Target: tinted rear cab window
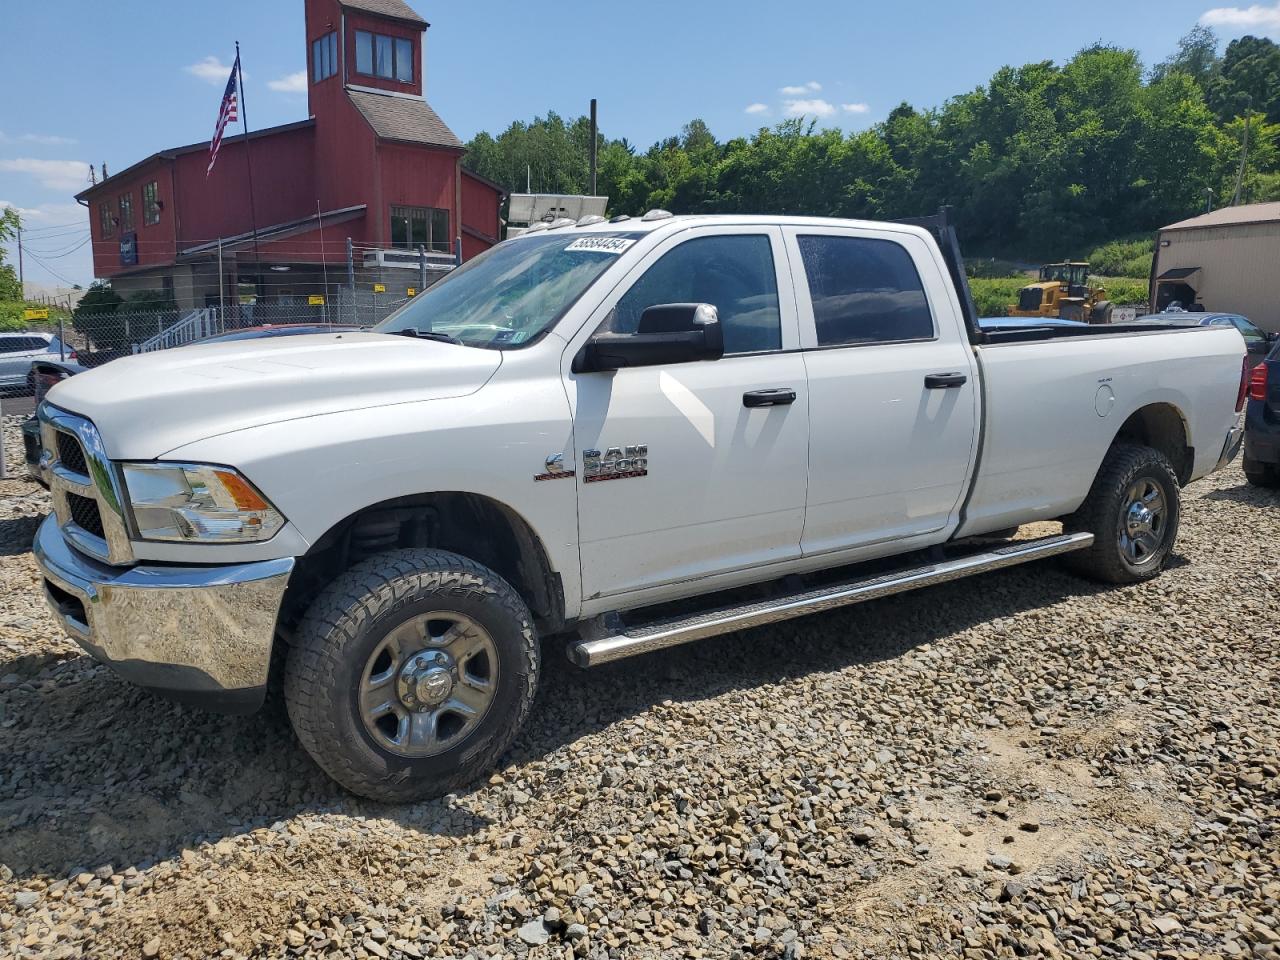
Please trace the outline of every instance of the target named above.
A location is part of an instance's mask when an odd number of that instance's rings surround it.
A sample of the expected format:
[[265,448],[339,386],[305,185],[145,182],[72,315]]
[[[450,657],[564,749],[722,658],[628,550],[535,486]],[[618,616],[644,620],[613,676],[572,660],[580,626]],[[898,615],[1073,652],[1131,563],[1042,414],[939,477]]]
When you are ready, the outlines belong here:
[[934,325],[922,284],[909,253],[899,244],[889,240],[823,235],[802,235],[797,238],[812,301],[818,346],[833,346],[933,339]]

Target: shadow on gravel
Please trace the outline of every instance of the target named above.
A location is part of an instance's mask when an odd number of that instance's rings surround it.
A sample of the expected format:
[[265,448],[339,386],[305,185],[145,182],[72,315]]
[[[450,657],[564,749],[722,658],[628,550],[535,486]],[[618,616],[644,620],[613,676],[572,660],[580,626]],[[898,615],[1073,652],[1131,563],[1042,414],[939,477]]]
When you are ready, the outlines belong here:
[[1221,500],[1241,503],[1253,506],[1270,506],[1280,503],[1280,489],[1270,489],[1246,483],[1232,487],[1215,489],[1204,494],[1203,498],[1209,500]]
[[13,556],[30,552],[36,531],[45,515],[0,519],[0,556]]
[[[362,801],[343,793],[315,767],[294,740],[279,702],[251,717],[226,717],[179,706],[131,686],[85,656],[54,666],[26,685],[0,695],[0,859],[18,875],[61,874],[109,863],[118,871],[172,857],[183,848],[240,834],[309,811],[394,818],[408,829],[465,837],[486,824],[447,799],[395,808]],[[503,763],[518,765],[543,759],[558,748],[638,714],[663,701],[694,701],[744,689],[764,687],[811,673],[844,671],[895,657],[978,624],[1103,590],[1047,564],[972,579],[740,634],[721,637],[587,671],[569,665],[555,641],[545,647],[543,688],[529,722]]]
[[736,691],[766,687],[810,674],[840,672],[897,658],[924,644],[936,642],[975,626],[1077,597],[1106,594],[1111,588],[1072,576],[1054,564],[1040,563],[938,586],[735,634],[729,634],[583,671],[569,663],[559,648],[545,646],[543,683],[529,723],[504,762],[518,764],[542,758],[556,748],[645,711],[662,701],[686,702],[712,698]]
[[311,762],[294,740],[281,704],[272,703],[253,717],[228,717],[184,707],[127,684],[87,657],[77,657],[41,674],[32,685],[0,693],[0,860],[19,876],[60,874],[110,863],[118,871],[132,865],[142,869],[185,848],[265,827],[305,812],[329,812],[359,817],[387,817],[421,833],[458,836],[473,834],[487,824],[444,799],[396,809],[362,801],[342,792]]

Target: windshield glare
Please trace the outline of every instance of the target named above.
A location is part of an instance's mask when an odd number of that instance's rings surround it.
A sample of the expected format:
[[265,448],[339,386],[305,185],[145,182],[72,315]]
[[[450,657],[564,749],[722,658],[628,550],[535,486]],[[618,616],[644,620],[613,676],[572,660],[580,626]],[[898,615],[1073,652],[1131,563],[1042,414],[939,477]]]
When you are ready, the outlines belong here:
[[470,346],[501,349],[519,347],[533,341],[550,328],[577,299],[641,235],[566,232],[518,239],[494,247],[453,271],[372,329],[379,333],[396,333],[410,329],[446,334]]

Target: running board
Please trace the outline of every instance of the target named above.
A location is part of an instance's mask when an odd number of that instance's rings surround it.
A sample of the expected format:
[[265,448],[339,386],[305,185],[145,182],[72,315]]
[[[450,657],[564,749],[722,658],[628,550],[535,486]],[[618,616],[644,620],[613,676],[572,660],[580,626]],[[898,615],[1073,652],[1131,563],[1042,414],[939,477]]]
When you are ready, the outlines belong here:
[[863,579],[855,579],[773,599],[708,611],[684,618],[610,629],[605,624],[605,618],[597,618],[582,627],[580,640],[568,646],[569,658],[579,666],[590,667],[721,634],[742,630],[913,590],[1089,547],[1095,538],[1089,533],[1073,533],[1014,543],[989,551]]

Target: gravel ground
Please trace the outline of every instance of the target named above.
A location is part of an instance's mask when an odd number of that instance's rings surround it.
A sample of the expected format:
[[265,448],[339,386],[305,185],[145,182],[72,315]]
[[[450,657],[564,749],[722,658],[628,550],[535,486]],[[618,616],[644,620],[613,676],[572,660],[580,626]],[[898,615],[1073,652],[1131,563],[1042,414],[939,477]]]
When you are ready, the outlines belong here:
[[0,954],[22,957],[837,957],[1280,957],[1280,700],[1276,627],[1280,605],[1280,497],[1249,488],[1235,466],[1189,489],[1177,558],[1165,575],[1141,587],[1101,589],[1043,563],[581,673],[551,650],[539,707],[499,771],[469,792],[408,807],[384,807],[342,795],[299,751],[278,706],[252,718],[224,718],[172,705],[120,682],[57,634],[36,594],[29,541],[48,498],[24,480],[0,484]]

